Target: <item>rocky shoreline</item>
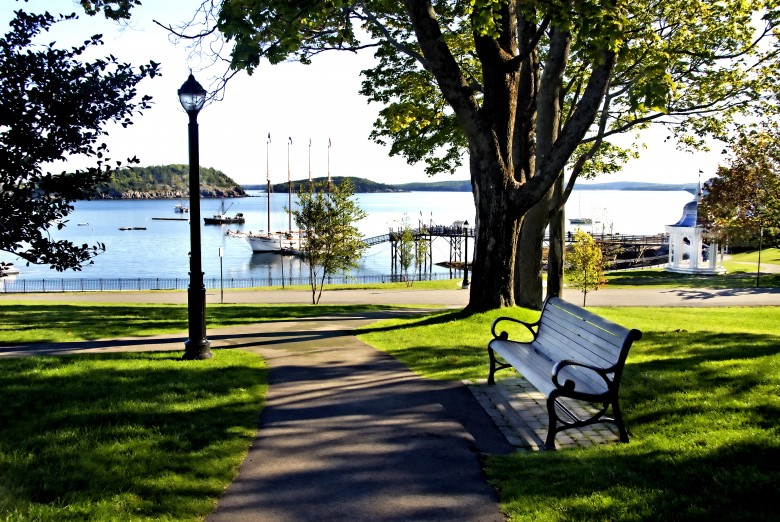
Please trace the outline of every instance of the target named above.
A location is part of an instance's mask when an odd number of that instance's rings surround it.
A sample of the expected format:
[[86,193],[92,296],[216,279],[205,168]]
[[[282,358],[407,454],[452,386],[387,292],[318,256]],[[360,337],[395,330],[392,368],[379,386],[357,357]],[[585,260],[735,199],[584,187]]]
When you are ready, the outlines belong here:
[[[136,191],[120,192],[113,190],[110,190],[96,195],[93,199],[179,199],[186,198],[189,196],[176,191]],[[222,198],[245,197],[247,196],[246,192],[239,188],[201,188],[200,195],[201,198]]]

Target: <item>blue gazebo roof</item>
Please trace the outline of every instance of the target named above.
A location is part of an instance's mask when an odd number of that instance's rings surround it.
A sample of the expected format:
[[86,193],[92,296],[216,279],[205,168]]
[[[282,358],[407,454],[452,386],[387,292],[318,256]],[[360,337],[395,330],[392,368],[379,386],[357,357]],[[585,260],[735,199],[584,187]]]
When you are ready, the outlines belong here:
[[684,206],[682,217],[674,224],[669,226],[676,227],[694,227],[698,226],[698,197],[692,201],[691,201]]

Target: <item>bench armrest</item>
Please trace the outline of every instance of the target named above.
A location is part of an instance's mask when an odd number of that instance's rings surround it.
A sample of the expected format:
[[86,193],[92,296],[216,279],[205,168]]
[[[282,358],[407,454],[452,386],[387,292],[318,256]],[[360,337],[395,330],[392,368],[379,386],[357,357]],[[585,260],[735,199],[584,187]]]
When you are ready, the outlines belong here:
[[536,329],[541,321],[537,321],[533,323],[529,323],[510,317],[503,317],[499,317],[494,320],[491,326],[491,332],[494,338],[504,340],[508,340],[508,333],[504,331],[497,335],[496,332],[496,327],[500,321],[505,321],[521,324],[525,327],[536,337],[537,333]]
[[609,378],[609,374],[614,372],[614,368],[603,368],[572,360],[565,359],[555,363],[552,369],[552,382],[556,387],[570,392],[575,391],[575,385],[574,381],[567,379],[562,385],[559,381],[558,376],[561,370],[568,366],[575,366],[593,371],[604,380],[608,390],[612,390],[613,380]]

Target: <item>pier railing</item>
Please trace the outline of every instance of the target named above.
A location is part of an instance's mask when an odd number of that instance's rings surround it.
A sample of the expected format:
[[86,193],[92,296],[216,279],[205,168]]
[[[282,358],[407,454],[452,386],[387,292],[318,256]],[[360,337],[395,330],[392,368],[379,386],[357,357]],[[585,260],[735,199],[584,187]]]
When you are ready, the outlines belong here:
[[[147,291],[186,290],[189,285],[189,278],[102,278],[96,279],[70,278],[21,279],[4,277],[0,279],[0,293],[53,293],[76,292],[125,291]],[[310,277],[272,277],[222,278],[204,278],[204,283],[209,290],[240,288],[310,285]],[[432,273],[413,274],[404,275],[397,274],[385,275],[353,276],[334,276],[326,277],[326,285],[355,284],[374,284],[411,281],[449,280],[454,277],[449,273]]]

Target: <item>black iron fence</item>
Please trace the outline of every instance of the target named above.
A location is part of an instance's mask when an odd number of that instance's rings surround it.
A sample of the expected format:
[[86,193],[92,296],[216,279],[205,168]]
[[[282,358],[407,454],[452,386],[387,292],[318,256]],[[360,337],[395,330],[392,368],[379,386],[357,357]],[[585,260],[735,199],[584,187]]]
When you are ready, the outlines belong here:
[[[186,290],[189,285],[189,278],[158,278],[86,279],[64,278],[22,279],[3,277],[0,281],[0,293],[47,293],[70,292],[123,291],[173,290]],[[254,277],[250,278],[203,278],[207,289],[234,288],[247,288],[269,286],[283,286],[310,285],[310,279],[306,277],[269,278]],[[394,282],[444,280],[452,279],[453,275],[446,273],[424,274],[360,276],[328,276],[324,282],[328,285],[351,284],[374,284]]]

